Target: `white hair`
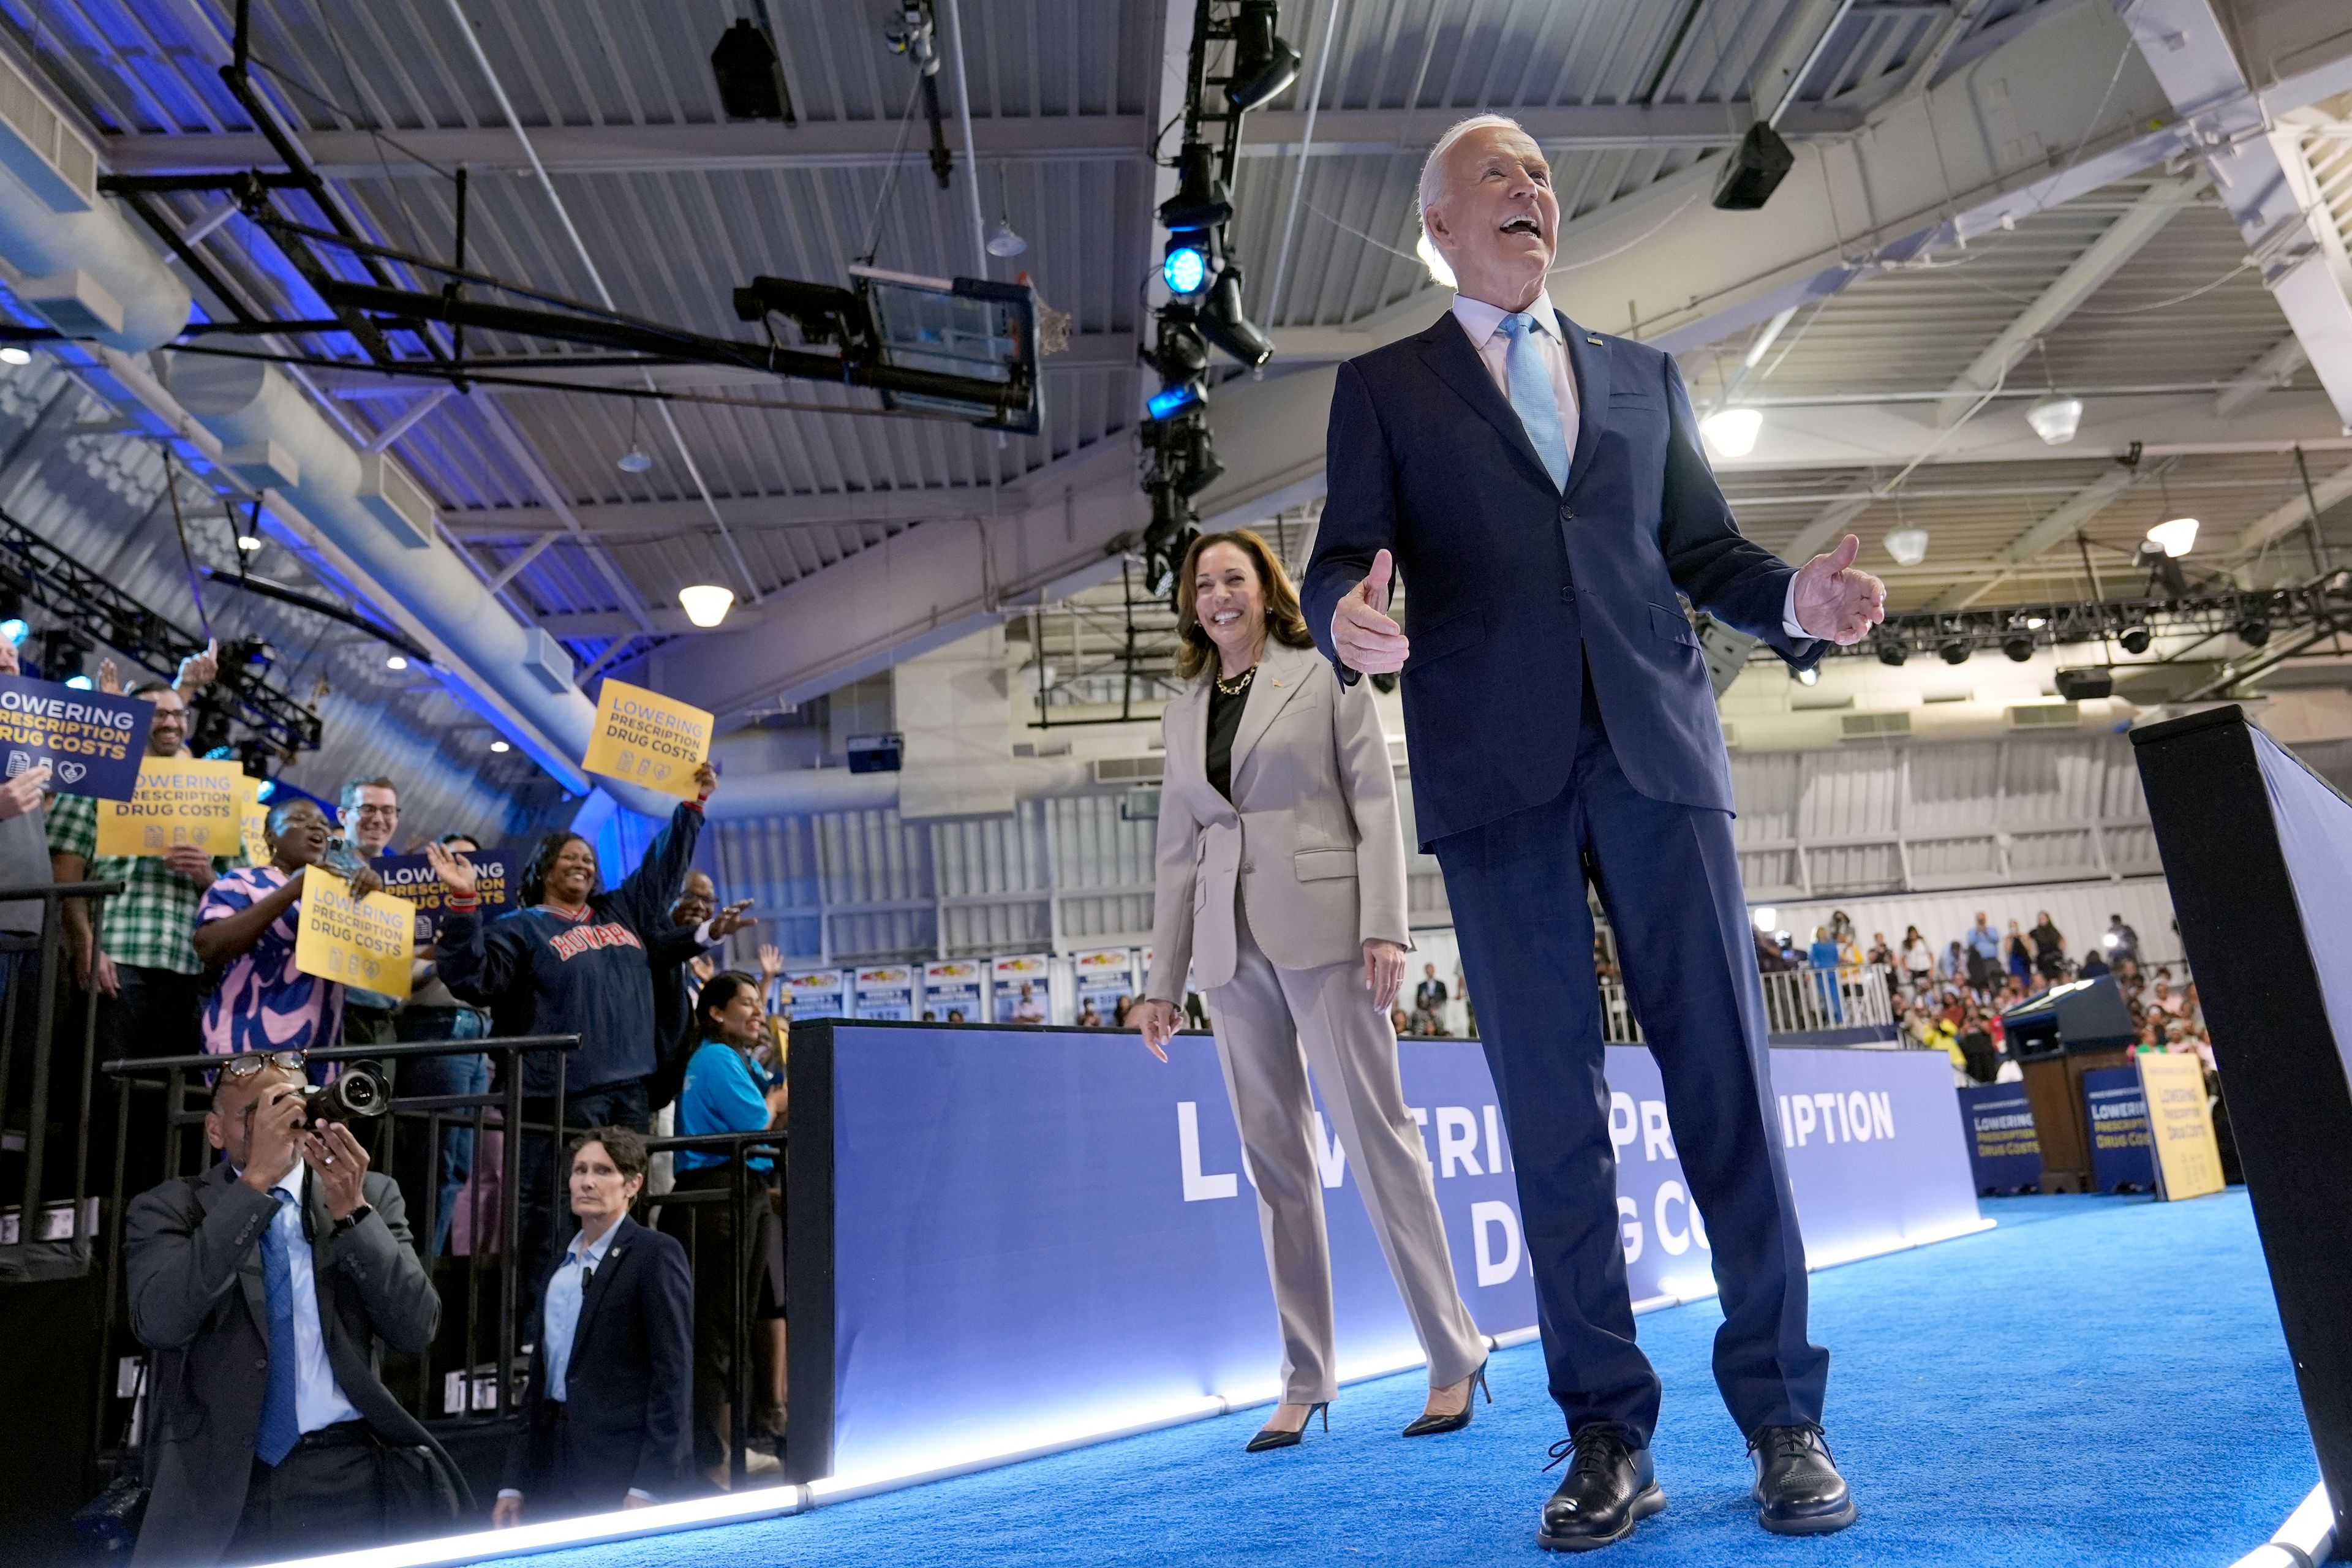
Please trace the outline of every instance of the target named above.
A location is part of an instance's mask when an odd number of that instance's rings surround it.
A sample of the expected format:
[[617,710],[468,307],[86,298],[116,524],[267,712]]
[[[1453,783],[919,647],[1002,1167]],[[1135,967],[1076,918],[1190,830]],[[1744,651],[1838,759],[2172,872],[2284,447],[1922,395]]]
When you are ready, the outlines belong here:
[[1442,166],[1447,154],[1465,136],[1484,129],[1505,129],[1534,140],[1518,121],[1499,114],[1483,113],[1462,120],[1444,132],[1432,147],[1423,163],[1418,182],[1417,206],[1426,234],[1425,210],[1443,194]]

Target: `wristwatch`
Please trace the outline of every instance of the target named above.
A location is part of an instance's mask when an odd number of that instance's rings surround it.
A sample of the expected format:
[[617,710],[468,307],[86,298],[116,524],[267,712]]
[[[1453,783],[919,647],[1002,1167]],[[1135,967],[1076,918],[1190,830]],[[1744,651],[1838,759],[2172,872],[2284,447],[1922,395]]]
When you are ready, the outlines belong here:
[[330,1239],[337,1239],[352,1230],[373,1214],[373,1205],[363,1202],[349,1214],[334,1222],[330,1232]]

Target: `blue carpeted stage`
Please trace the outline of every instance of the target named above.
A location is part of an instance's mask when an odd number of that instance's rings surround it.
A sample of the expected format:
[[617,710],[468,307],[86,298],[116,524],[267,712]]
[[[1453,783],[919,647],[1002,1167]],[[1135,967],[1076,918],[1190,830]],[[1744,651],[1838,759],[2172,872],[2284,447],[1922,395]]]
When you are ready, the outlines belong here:
[[[1864,1564],[2227,1564],[2264,1540],[2315,1485],[2316,1468],[2243,1189],[2173,1205],[2129,1198],[2033,1197],[1986,1203],[1995,1230],[1815,1275],[1817,1335],[1833,1350],[1830,1434],[1862,1507],[1859,1524],[1836,1537],[1791,1541],[1765,1536],[1751,1521],[1748,1466],[1707,1373],[1717,1312],[1706,1302],[1645,1316],[1640,1334],[1668,1384],[1656,1459],[1672,1506],[1607,1560],[1667,1565],[1801,1561]],[[662,1564],[1018,1563],[1308,1565],[1354,1558],[1430,1565],[1548,1561],[1532,1542],[1546,1447],[1561,1434],[1535,1346],[1495,1357],[1496,1402],[1465,1435],[1406,1443],[1396,1436],[1423,1395],[1418,1373],[1347,1388],[1330,1431],[1293,1450],[1245,1457],[1239,1448],[1265,1415],[1257,1409],[786,1518],[571,1551],[538,1560],[568,1568]]]

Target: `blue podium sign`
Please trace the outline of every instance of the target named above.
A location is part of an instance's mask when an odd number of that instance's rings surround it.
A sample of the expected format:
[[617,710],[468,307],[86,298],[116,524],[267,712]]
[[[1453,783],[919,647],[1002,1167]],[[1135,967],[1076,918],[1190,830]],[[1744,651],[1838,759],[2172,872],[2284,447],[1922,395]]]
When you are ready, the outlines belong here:
[[[833,1023],[794,1029],[789,1181],[794,1413],[789,1462],[794,1479],[883,1472],[1218,1395],[1272,1392],[1281,1352],[1251,1184],[1211,1037],[1179,1036],[1166,1063],[1096,1031]],[[1945,1057],[1923,1052],[1790,1048],[1773,1051],[1777,1121],[1814,1267],[1980,1228],[1966,1142]],[[1484,1333],[1501,1336],[1535,1323],[1533,1289],[1507,1139],[1483,1053],[1474,1041],[1413,1040],[1401,1046],[1402,1088],[1420,1128],[1462,1295]],[[1714,1290],[1707,1230],[1688,1193],[1655,1064],[1643,1047],[1610,1047],[1607,1065],[1622,1242],[1635,1301],[1698,1298]],[[1360,1199],[1352,1163],[1319,1110],[1310,1130],[1322,1175],[1342,1375],[1416,1363],[1422,1355]]]
[[2041,1151],[2029,1103],[2021,1083],[1969,1086],[1957,1090],[1968,1135],[1970,1158],[1979,1194],[2011,1193],[2039,1184],[2042,1174]]
[[2094,1183],[2098,1191],[2111,1194],[2127,1188],[2146,1192],[2154,1190],[2156,1178],[2153,1147],[2143,1085],[2135,1065],[2087,1070],[2082,1076],[2091,1136],[2091,1155]]

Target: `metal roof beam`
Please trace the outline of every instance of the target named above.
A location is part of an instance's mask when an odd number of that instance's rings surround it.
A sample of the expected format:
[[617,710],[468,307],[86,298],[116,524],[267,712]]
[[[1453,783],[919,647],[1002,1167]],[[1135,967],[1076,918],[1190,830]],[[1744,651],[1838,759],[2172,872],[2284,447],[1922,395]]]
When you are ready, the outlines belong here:
[[[2101,475],[1992,555],[1994,563],[2007,568],[2030,564],[2053,547],[2074,536],[2131,488],[2171,466],[2173,459],[2168,459],[2147,471],[2119,465]],[[1997,574],[1963,587],[1957,587],[1944,595],[1937,607],[1956,610],[1970,607],[1990,594],[2003,578]]]
[[[2141,0],[2129,10],[2128,31],[2174,111],[2204,122],[2198,152],[2343,423],[2352,426],[2352,260],[2303,149],[2305,128],[2282,117],[2315,100],[2272,103],[2268,115],[2247,96],[2251,74],[2233,48],[2236,32],[2207,0]],[[2341,68],[2352,50],[2352,36],[2338,32],[2332,37],[2265,37],[2265,62],[2295,58],[2308,77]],[[2341,24],[2340,7],[2311,7],[2311,26],[2325,11],[2330,26]],[[2275,7],[2280,26],[2296,25],[2288,7]]]
[[2205,186],[2202,174],[2156,182],[1998,334],[1953,383],[1936,411],[1938,426],[1950,426],[1980,405],[1988,393],[2003,384],[2011,369],[2046,334],[2070,316],[2164,228]]
[[[898,156],[898,121],[809,121],[792,128],[756,123],[533,127],[530,137],[551,175],[873,167]],[[365,131],[310,131],[303,140],[321,175],[333,179],[430,177],[461,164],[478,172],[530,167],[520,145],[506,129],[492,127],[401,129],[383,140]],[[1728,146],[1739,141],[1751,118],[1745,105],[1679,103],[1653,105],[1530,106],[1513,112],[1542,144],[1558,150]],[[1145,115],[1084,115],[974,120],[971,130],[984,162],[1142,161],[1153,127]],[[102,153],[116,174],[222,174],[278,166],[273,151],[259,134],[228,133],[121,135],[100,138]],[[1424,149],[1454,121],[1479,110],[1467,107],[1435,110],[1346,110],[1318,112],[1310,155],[1384,154]],[[1297,157],[1305,132],[1306,112],[1261,110],[1244,121],[1243,157]],[[1860,115],[1793,106],[1780,126],[1790,140],[1848,134],[1859,127]]]
[[2214,413],[2222,419],[2231,418],[2265,394],[2287,384],[2295,372],[2310,363],[2301,340],[2291,333],[2269,348],[2215,397]]

